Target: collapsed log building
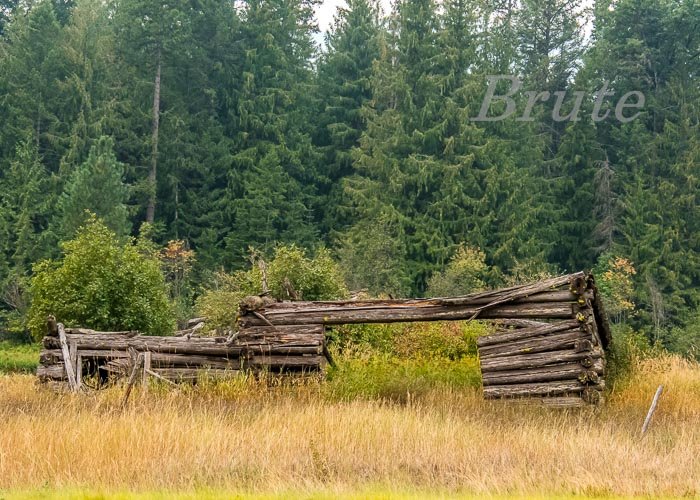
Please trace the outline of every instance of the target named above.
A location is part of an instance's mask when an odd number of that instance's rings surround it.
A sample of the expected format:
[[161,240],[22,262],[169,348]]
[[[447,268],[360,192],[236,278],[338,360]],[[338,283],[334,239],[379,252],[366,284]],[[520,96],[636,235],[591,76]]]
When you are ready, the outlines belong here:
[[135,332],[99,332],[76,328],[67,328],[50,320],[48,337],[44,338],[38,375],[41,380],[66,383],[76,391],[87,377],[103,381],[140,370],[145,374],[171,381],[191,380],[203,375],[218,377],[231,375],[240,371],[317,372],[331,360],[326,344],[325,328],[343,324],[464,320],[493,321],[494,333],[477,340],[485,397],[489,399],[534,399],[548,405],[575,406],[600,403],[605,385],[605,352],[611,342],[610,331],[593,276],[582,272],[529,284],[457,297],[402,300],[361,300],[310,302],[278,302],[266,297],[248,297],[241,303],[236,331],[227,337],[198,337],[202,322],[193,322],[188,329],[170,337],[145,336]]

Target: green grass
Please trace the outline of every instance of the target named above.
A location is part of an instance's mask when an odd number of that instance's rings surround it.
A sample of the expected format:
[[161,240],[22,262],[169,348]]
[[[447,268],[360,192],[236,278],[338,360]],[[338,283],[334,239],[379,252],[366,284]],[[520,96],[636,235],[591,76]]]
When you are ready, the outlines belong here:
[[0,373],[9,373],[34,372],[37,367],[39,359],[40,344],[35,343],[31,344],[23,343],[19,343],[7,340],[0,341]]
[[467,357],[461,360],[435,359],[403,359],[387,356],[375,356],[366,358],[340,358],[336,368],[329,370],[327,382],[323,388],[326,396],[333,400],[352,400],[356,398],[381,399],[398,402],[405,402],[412,397],[418,397],[438,388],[458,390],[468,388],[479,388],[481,383],[481,376],[477,359],[473,357]]

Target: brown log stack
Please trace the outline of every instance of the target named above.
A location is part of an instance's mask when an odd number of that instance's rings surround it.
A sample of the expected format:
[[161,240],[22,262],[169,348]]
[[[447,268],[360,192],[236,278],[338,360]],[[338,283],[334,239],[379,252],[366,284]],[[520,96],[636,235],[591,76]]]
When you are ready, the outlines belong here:
[[[605,380],[605,352],[610,342],[609,327],[593,277],[583,272],[545,280],[532,284],[456,297],[402,300],[363,300],[359,301],[277,302],[267,297],[250,296],[241,302],[237,331],[229,337],[197,337],[205,318],[193,320],[174,337],[151,337],[132,332],[98,332],[86,329],[65,329],[64,338],[56,337],[64,328],[51,319],[37,375],[44,380],[83,380],[92,374],[132,373],[136,356],[143,352],[143,371],[168,380],[189,380],[204,372],[214,376],[242,370],[317,371],[330,359],[324,333],[325,325],[485,319],[493,322],[498,332],[477,340],[485,398],[539,401],[552,406],[595,404],[601,401]],[[68,376],[66,367],[76,371]]]

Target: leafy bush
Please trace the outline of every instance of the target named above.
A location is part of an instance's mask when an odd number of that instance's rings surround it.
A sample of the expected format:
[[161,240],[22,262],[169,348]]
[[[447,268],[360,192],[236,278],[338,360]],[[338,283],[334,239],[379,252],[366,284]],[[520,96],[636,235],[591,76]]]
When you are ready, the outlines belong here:
[[331,343],[341,352],[350,354],[390,356],[400,359],[427,359],[458,360],[473,356],[477,354],[476,339],[480,336],[490,333],[491,328],[488,324],[476,321],[465,322],[404,323],[365,325],[339,325],[329,332]]
[[481,290],[486,287],[486,277],[488,270],[485,253],[477,248],[473,248],[463,244],[458,247],[456,252],[449,262],[444,271],[436,273],[428,280],[428,296],[458,296]]
[[629,260],[609,254],[605,254],[600,257],[594,270],[597,285],[604,303],[606,311],[613,322],[618,323],[623,321],[634,311],[635,305],[633,300],[634,292],[633,278],[636,273],[635,268]]
[[200,296],[196,305],[197,313],[208,318],[208,325],[217,328],[230,328],[236,319],[239,303],[245,296],[263,293],[263,276],[265,276],[270,295],[274,298],[282,300],[296,299],[301,300],[328,300],[345,298],[348,293],[339,269],[326,249],[320,249],[313,258],[309,258],[302,249],[292,245],[277,247],[272,260],[267,264],[257,258],[257,254],[253,255],[251,269],[232,273],[217,273],[214,277],[214,286]]
[[132,241],[123,242],[93,215],[84,227],[79,229],[75,238],[61,245],[63,256],[58,261],[46,260],[34,266],[34,275],[31,282],[32,303],[29,312],[29,327],[33,335],[38,338],[45,332],[47,315],[52,314],[60,321],[68,325],[77,325],[103,330],[137,330],[150,334],[165,334],[172,331],[174,325],[168,299],[167,290],[158,259],[149,252],[140,252],[138,246]]

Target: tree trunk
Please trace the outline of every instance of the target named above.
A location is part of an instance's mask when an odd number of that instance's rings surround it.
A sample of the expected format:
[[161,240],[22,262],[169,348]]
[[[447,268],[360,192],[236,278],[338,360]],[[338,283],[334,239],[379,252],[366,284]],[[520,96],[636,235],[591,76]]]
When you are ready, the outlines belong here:
[[153,223],[155,216],[155,210],[157,191],[157,175],[158,153],[160,109],[161,75],[161,52],[158,48],[156,59],[156,72],[154,84],[153,114],[152,131],[152,143],[151,166],[148,178],[149,190],[149,197],[146,215],[146,222]]

